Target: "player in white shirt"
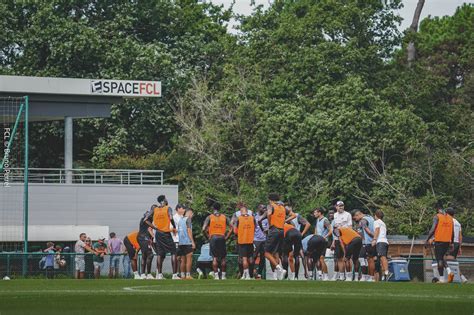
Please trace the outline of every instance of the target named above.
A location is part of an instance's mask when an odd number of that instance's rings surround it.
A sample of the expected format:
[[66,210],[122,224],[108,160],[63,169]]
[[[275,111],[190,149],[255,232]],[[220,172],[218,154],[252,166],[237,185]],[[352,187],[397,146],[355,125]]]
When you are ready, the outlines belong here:
[[383,274],[382,277],[382,281],[388,280],[391,276],[388,269],[388,262],[387,258],[389,243],[388,245],[387,233],[387,229],[385,224],[382,220],[385,214],[380,210],[375,210],[374,232],[374,237],[372,241],[372,245],[376,247],[377,255],[380,262],[381,270]]
[[[185,211],[185,206],[182,204],[178,204],[175,209],[175,213],[174,213],[172,218],[175,224],[177,227],[180,221],[184,216]],[[176,233],[177,234],[171,233],[172,238],[177,250],[178,250],[179,244],[179,235],[180,234]],[[177,256],[177,272],[179,276],[181,273],[180,266],[181,268],[181,256]],[[171,223],[170,222],[170,227],[172,227]]]
[[[181,218],[183,218],[185,211],[185,206],[181,204],[178,204],[176,207],[175,212],[173,215],[173,220],[177,226]],[[172,234],[172,236],[173,240],[176,245],[179,244],[179,236],[177,232],[176,235]],[[170,226],[172,226],[171,223]]]
[[[336,235],[333,235],[333,242],[330,249],[334,250],[334,255],[337,261],[337,272],[335,268],[335,280],[345,280],[345,271],[344,254],[338,238]],[[345,211],[344,205],[344,201],[337,201],[336,206],[336,211],[334,214],[334,219],[332,223],[333,227],[345,227],[352,228],[352,216],[349,212]]]
[[[462,227],[460,223],[455,217],[455,210],[450,207],[446,209],[446,213],[453,217],[453,221],[454,225],[453,224],[454,231],[453,246],[452,248],[447,255],[447,259],[451,259],[453,260],[457,259],[457,256],[462,254],[461,246],[462,242]],[[464,283],[468,281],[466,277],[465,276],[461,274],[461,279],[463,283]]]
[[448,253],[449,258],[453,259],[457,259],[458,254],[461,254],[462,232],[461,224],[460,224],[458,220],[454,218],[455,214],[455,213],[454,209],[450,207],[446,209],[446,213],[450,215],[453,219],[454,236],[453,241],[453,246],[451,250]]

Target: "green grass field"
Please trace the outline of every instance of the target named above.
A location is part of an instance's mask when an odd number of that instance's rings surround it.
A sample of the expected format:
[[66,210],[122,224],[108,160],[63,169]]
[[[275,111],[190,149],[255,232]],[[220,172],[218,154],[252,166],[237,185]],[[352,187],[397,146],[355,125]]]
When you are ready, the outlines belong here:
[[370,315],[378,311],[382,314],[449,314],[453,315],[474,314],[474,285],[406,283],[365,283],[282,281],[241,281],[231,280],[225,281],[203,280],[180,281],[86,280],[14,280],[0,282],[0,315],[11,314],[191,314],[331,314],[339,313],[362,314]]

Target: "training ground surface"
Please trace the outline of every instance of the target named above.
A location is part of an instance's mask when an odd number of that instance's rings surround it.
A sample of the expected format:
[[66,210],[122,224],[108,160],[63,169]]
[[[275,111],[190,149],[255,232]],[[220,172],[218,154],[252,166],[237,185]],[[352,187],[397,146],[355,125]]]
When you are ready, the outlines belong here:
[[376,314],[446,314],[456,315],[465,314],[474,315],[474,285],[407,283],[363,283],[288,281],[262,281],[168,280],[161,281],[151,280],[97,280],[61,280],[22,280],[0,281],[0,314],[130,314],[134,315],[149,314],[293,314]]

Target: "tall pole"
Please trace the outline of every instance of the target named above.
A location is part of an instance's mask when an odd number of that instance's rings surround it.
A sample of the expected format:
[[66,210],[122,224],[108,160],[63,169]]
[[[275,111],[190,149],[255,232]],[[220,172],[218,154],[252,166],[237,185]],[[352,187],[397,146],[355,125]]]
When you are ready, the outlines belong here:
[[66,184],[72,184],[73,178],[72,170],[73,166],[73,117],[65,117],[64,141],[64,164],[66,176]]
[[29,199],[28,188],[28,183],[29,147],[29,134],[28,130],[29,120],[29,107],[28,105],[29,101],[28,96],[25,96],[24,99],[25,104],[24,109],[24,122],[25,127],[24,134],[25,138],[24,159],[24,202],[23,206],[24,226],[24,235],[23,258],[23,276],[26,276],[27,272],[28,258],[27,254],[28,252],[28,203]]
[[29,105],[29,101],[28,96],[25,96],[25,110],[24,114],[25,120],[25,146],[24,157],[25,161],[24,180],[24,253],[28,252],[28,209],[29,203],[28,205],[29,198],[28,187],[29,187],[28,183],[29,163]]

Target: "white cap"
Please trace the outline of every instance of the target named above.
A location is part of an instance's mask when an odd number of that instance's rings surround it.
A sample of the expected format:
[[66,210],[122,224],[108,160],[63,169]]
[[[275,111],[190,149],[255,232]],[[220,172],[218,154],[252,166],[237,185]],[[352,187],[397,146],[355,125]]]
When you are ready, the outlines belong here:
[[336,206],[344,205],[344,202],[342,201],[337,201]]

